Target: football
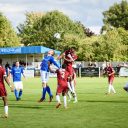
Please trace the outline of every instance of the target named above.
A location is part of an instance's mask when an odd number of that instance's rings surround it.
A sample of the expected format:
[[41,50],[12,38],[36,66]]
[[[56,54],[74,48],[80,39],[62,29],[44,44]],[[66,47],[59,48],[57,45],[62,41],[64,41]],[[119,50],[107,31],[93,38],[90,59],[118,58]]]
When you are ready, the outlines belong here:
[[60,33],[55,33],[54,36],[56,39],[60,39],[61,37]]

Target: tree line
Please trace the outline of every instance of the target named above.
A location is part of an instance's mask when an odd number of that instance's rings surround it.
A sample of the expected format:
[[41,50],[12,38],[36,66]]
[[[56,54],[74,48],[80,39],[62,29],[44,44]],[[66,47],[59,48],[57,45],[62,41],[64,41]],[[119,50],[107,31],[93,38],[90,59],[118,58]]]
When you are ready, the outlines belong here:
[[[45,46],[54,49],[59,50],[63,52],[66,49],[70,47],[75,47],[80,60],[83,61],[101,61],[105,60],[118,61],[128,61],[128,2],[123,0],[120,3],[116,3],[112,6],[106,11],[103,12],[103,16],[104,16],[103,20],[104,24],[101,30],[101,34],[97,35],[90,30],[90,29],[85,27],[80,21],[75,22],[72,20],[67,16],[57,10],[52,11],[44,13],[40,12],[28,12],[24,15],[26,15],[26,19],[24,23],[19,24],[17,28],[18,32],[16,33],[9,20],[1,13],[0,14],[0,47],[7,47],[18,46],[22,44],[26,46],[31,46],[35,45],[40,46]],[[54,35],[55,33],[59,33],[61,38],[55,38]]]

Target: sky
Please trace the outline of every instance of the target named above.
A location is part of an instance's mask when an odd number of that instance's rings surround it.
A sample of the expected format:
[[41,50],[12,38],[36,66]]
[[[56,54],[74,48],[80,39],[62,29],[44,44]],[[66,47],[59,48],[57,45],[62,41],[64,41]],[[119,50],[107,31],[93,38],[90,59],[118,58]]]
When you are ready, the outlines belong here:
[[34,11],[37,12],[46,12],[54,10],[57,10],[64,13],[64,14],[68,16],[74,21],[80,21],[86,27],[91,29],[95,34],[99,34],[100,30],[103,25],[103,12],[109,9],[109,7],[113,5],[115,3],[119,3],[122,1],[120,0],[0,0],[0,12],[2,12],[11,22],[14,28],[16,29],[16,27],[20,24],[24,23],[26,16],[25,18],[25,13],[28,12]]

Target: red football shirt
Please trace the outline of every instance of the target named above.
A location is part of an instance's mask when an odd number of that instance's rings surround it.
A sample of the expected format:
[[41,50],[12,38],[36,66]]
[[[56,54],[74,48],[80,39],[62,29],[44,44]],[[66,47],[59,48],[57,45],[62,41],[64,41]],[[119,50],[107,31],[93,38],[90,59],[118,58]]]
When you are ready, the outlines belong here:
[[69,75],[69,73],[64,69],[59,69],[55,72],[57,73],[57,77],[58,85],[63,86],[67,86],[67,79]]
[[[109,66],[110,67],[106,67],[105,70],[108,75],[112,73],[113,73],[113,68]],[[110,75],[112,76],[107,76],[110,77],[114,77],[114,74]]]
[[4,76],[6,76],[6,71],[5,73],[4,67],[3,69],[0,65],[0,96],[6,96],[7,95],[4,83]]

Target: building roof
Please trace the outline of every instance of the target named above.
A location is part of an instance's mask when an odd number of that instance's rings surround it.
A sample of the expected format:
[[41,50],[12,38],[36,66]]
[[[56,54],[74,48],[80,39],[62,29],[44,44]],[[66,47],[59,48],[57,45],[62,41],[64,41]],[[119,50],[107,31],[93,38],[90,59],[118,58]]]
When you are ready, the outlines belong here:
[[[48,52],[48,51],[52,49],[42,46],[27,46],[25,47],[14,47],[0,48],[0,54],[4,55],[9,54],[39,54]],[[55,54],[59,54],[62,52],[55,50],[54,49],[55,53]]]

